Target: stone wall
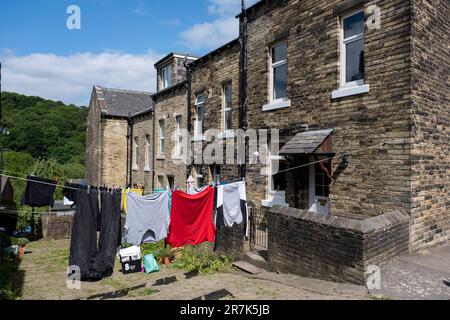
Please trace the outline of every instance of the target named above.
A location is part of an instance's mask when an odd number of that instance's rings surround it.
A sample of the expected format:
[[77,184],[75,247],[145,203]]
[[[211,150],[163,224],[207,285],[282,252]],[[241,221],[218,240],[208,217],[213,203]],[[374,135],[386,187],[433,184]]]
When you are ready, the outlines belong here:
[[[137,170],[132,170],[132,184],[139,184],[144,186],[146,190],[153,190],[153,180],[152,176],[153,168],[153,119],[151,112],[133,119],[133,137],[137,139],[139,152],[137,158]],[[148,158],[146,164],[146,148],[148,148]]]
[[366,284],[366,273],[370,266],[383,267],[394,257],[409,251],[409,217],[405,214],[396,211],[363,220],[334,216],[326,217],[313,213],[291,208],[283,208],[276,206],[268,212],[269,263],[276,271],[296,274],[302,276],[337,282],[346,282],[362,285]]
[[413,0],[414,13],[412,17],[412,103],[414,122],[414,133],[412,161],[412,235],[411,239],[413,250],[438,244],[449,239],[450,221],[450,83],[449,79],[450,69],[450,24],[449,20],[450,12],[450,2],[445,0]]
[[86,146],[86,170],[85,179],[93,185],[101,185],[101,159],[102,155],[101,116],[101,110],[97,95],[96,90],[93,90],[90,103],[87,119]]
[[[411,51],[410,32],[410,0],[376,1],[323,1],[319,0],[299,1],[265,1],[249,12],[248,73],[248,98],[247,113],[249,128],[273,128],[286,129],[286,140],[293,137],[296,131],[291,128],[304,124],[312,128],[334,128],[333,141],[333,151],[340,154],[344,152],[351,152],[349,166],[333,178],[330,197],[332,213],[351,213],[372,216],[382,214],[388,208],[411,209],[411,134],[410,130],[411,118],[411,78],[409,64]],[[331,93],[339,88],[340,54],[339,50],[340,16],[346,9],[367,7],[375,3],[382,9],[382,28],[378,30],[365,29],[365,83],[371,87],[369,93],[332,100]],[[269,77],[269,47],[279,41],[288,41],[288,96],[292,106],[263,113],[262,106],[268,103]],[[261,166],[251,166],[247,171],[249,196],[259,207],[266,196],[267,179],[261,178]],[[336,173],[339,162],[337,157],[332,163]],[[386,148],[376,147],[385,142]]]
[[[154,147],[155,151],[155,188],[160,188],[158,176],[164,177],[164,183],[163,187],[167,187],[169,183],[168,176],[174,177],[174,187],[178,186],[180,189],[185,190],[186,184],[186,165],[181,159],[177,159],[173,154],[175,147],[176,115],[182,114],[182,129],[186,130],[187,118],[187,87],[185,81],[179,84],[154,96],[156,105],[155,110],[155,143]],[[159,154],[159,140],[160,136],[159,127],[159,120],[165,119],[165,150],[164,154]]]
[[102,128],[101,132],[102,136],[101,175],[101,180],[99,184],[100,186],[105,185],[110,187],[117,186],[115,187],[126,185],[127,167],[127,139],[128,123],[126,120],[116,119],[102,119]]
[[[224,131],[224,124],[223,111],[224,103],[223,86],[231,84],[232,88],[232,129],[239,129],[239,66],[240,46],[238,41],[233,41],[227,45],[214,51],[207,56],[200,59],[192,64],[192,75],[191,126],[192,130],[191,134],[194,134],[194,128],[196,117],[196,109],[195,105],[196,97],[201,94],[206,94],[204,124],[205,132],[208,130],[214,130],[218,133]],[[236,163],[236,157],[237,143],[234,137],[226,139],[219,139],[218,142],[223,144],[223,161],[226,161],[226,149],[232,150],[230,157],[233,159],[231,164],[223,164],[219,163],[221,181],[233,182],[239,180],[239,172]],[[205,183],[213,183],[213,171],[212,167],[205,164],[203,169],[206,175],[205,179]],[[204,150],[206,143],[198,142],[193,142],[193,152]],[[191,172],[195,179],[196,173],[196,169]],[[196,161],[196,164],[202,164],[202,161]]]
[[42,234],[44,240],[49,240],[70,239],[72,227],[74,220],[75,212],[75,208],[73,211],[57,212],[44,213],[42,216]]

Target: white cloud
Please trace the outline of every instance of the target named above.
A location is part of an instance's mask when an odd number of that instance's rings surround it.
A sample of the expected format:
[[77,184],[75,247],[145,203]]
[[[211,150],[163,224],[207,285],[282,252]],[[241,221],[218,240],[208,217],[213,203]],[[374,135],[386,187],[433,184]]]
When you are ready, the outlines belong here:
[[180,34],[183,44],[184,44],[193,50],[211,49],[219,47],[237,37],[239,32],[239,24],[237,20],[232,17],[228,18],[218,19],[214,21],[195,25]]
[[141,55],[135,55],[111,51],[106,51],[102,53],[78,53],[66,56],[59,56],[52,54],[36,53],[24,56],[17,56],[13,52],[4,50],[0,56],[3,68],[2,81],[2,90],[30,95],[37,95],[48,99],[59,100],[77,105],[88,105],[92,87],[95,84],[107,87],[143,91],[154,91],[156,87],[156,74],[153,66],[162,56],[151,51]]
[[[241,11],[241,0],[209,0],[208,13],[213,16],[217,16],[215,20],[211,22],[207,22],[196,24],[184,31],[180,33],[180,38],[182,43],[193,50],[212,49],[216,48],[238,37],[239,33],[239,23],[235,16]],[[246,0],[246,6],[249,7],[259,0]]]

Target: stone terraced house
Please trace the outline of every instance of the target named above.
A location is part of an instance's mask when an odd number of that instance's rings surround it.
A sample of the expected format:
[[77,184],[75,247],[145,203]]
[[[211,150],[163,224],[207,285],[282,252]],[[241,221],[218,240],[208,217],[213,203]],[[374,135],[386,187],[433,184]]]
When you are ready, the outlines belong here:
[[[240,29],[239,38],[200,58],[171,53],[157,63],[157,94],[134,93],[94,87],[88,121],[87,178],[93,184],[141,183],[149,190],[161,187],[182,188],[191,174],[199,185],[246,179],[250,213],[251,231],[249,240],[242,238],[242,225],[222,231],[220,251],[245,259],[247,252],[263,253],[273,269],[327,280],[365,283],[369,271],[383,266],[397,255],[440,244],[449,239],[450,213],[450,22],[450,3],[445,0],[302,0],[263,0],[238,14]],[[197,163],[183,164],[181,155],[186,148],[195,155],[208,147],[207,129],[219,129],[218,140],[236,152],[236,129],[262,130],[268,133],[268,147],[256,150],[254,144],[246,143],[246,164]],[[178,135],[183,129],[191,132],[192,141],[185,142]]]

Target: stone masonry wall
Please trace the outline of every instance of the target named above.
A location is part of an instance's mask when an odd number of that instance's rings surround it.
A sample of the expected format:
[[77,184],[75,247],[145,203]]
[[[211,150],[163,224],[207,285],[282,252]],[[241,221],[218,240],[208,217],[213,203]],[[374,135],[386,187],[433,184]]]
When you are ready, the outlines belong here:
[[126,120],[112,119],[103,119],[102,122],[102,165],[100,185],[105,185],[109,187],[117,186],[122,186],[126,184],[127,162],[127,134],[128,124]]
[[275,271],[297,274],[302,276],[337,282],[344,282],[365,285],[369,266],[384,267],[393,257],[409,252],[409,217],[405,214],[395,211],[361,221],[342,217],[325,217],[313,213],[291,208],[274,207],[268,212],[269,262]]
[[[133,135],[138,141],[138,147],[139,153],[137,159],[138,169],[132,171],[132,184],[139,184],[144,186],[146,190],[152,190],[153,180],[152,182],[153,163],[152,165],[153,157],[153,118],[151,112],[133,119]],[[146,163],[145,154],[146,156],[146,148],[148,148],[148,163]],[[149,144],[147,147],[147,141]]]
[[[157,95],[154,99],[156,103],[155,114],[155,163],[155,188],[159,188],[158,176],[164,176],[164,187],[168,187],[168,176],[174,176],[175,187],[178,186],[181,190],[185,190],[186,182],[186,166],[184,162],[177,159],[172,156],[175,146],[174,134],[176,129],[176,115],[182,114],[182,129],[186,130],[187,118],[187,88],[184,82],[168,90]],[[162,155],[159,154],[159,119],[165,119],[165,153]]]
[[411,216],[412,220],[412,229],[411,240],[413,250],[435,245],[449,239],[450,235],[450,83],[449,79],[450,71],[450,3],[446,0],[413,0],[414,11],[412,23],[412,89],[413,111],[415,128],[414,133],[412,163],[412,194],[413,200]]
[[[411,80],[409,64],[411,52],[410,31],[410,0],[374,1],[323,1],[319,0],[297,1],[267,1],[249,13],[248,74],[248,108],[247,113],[249,128],[290,128],[304,123],[311,128],[334,128],[333,147],[336,153],[351,152],[349,166],[333,179],[331,190],[331,213],[347,213],[372,216],[381,214],[390,208],[410,210],[411,204],[411,170],[410,166],[411,152],[410,112],[411,104]],[[370,92],[334,100],[330,97],[333,91],[338,89],[340,63],[339,55],[340,15],[349,9],[358,8],[358,3],[361,8],[376,4],[381,8],[382,25],[380,30],[365,29],[365,83],[370,86]],[[288,95],[292,105],[288,108],[262,112],[262,106],[268,103],[269,63],[269,47],[278,41],[288,41]],[[267,179],[261,179],[261,166],[253,166],[248,169],[248,197],[254,200],[256,205],[261,205],[261,200],[265,199]],[[377,147],[364,151],[360,149],[377,146],[386,142],[384,149]],[[333,163],[334,169],[338,166],[337,158]]]
[[[206,93],[204,126],[205,130],[216,130],[220,132],[224,130],[223,108],[224,104],[223,87],[225,85],[231,84],[232,88],[232,129],[239,129],[239,67],[240,45],[236,40],[228,46],[212,53],[207,57],[195,64],[192,75],[191,126],[192,130],[191,134],[194,134],[194,128],[196,116],[196,110],[195,103],[197,95]],[[235,161],[231,164],[220,165],[221,177],[221,181],[233,182],[239,180],[239,172],[236,164],[236,158],[237,142],[233,137],[228,139],[220,139],[224,147],[223,160],[226,161],[226,146],[229,145],[230,150],[234,150],[233,157]],[[213,174],[210,166],[205,166],[204,170],[206,173],[205,182],[211,183],[213,178]],[[206,144],[201,142],[193,142],[193,150],[200,150],[200,148],[204,148]]]
[[100,185],[101,179],[101,163],[102,147],[101,122],[100,107],[97,100],[97,95],[95,90],[93,90],[88,113],[87,120],[86,145],[86,164],[85,162],[86,172],[85,179],[93,185]]

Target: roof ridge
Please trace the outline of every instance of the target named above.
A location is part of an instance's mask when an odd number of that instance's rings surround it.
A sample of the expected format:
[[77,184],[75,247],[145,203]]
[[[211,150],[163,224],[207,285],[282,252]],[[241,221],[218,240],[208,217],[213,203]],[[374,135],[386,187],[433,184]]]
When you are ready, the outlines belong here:
[[135,90],[122,89],[110,88],[105,87],[101,86],[95,86],[101,88],[102,90],[118,92],[129,93],[136,93],[149,95],[153,95],[155,93],[150,92]]

